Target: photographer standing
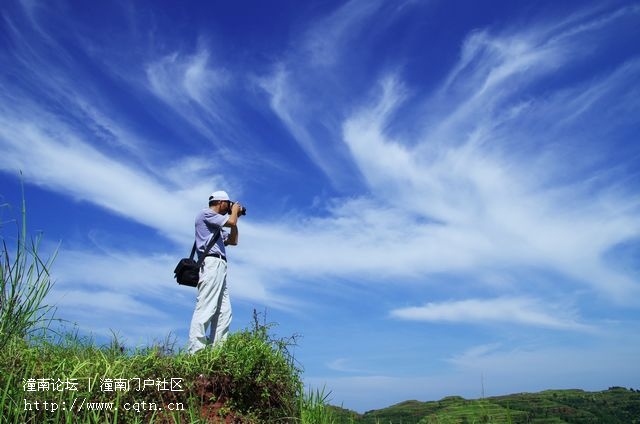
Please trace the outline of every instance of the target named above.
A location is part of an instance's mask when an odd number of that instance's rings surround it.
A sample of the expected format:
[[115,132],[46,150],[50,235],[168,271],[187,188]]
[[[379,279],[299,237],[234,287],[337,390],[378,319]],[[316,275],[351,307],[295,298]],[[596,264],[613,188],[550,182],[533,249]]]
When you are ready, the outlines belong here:
[[[245,209],[238,203],[231,202],[228,194],[224,191],[215,191],[209,198],[209,207],[201,211],[197,216],[195,222],[195,237],[197,250],[199,259],[203,254],[208,243],[219,229],[221,235],[205,257],[199,276],[197,300],[190,327],[188,351],[194,353],[204,348],[209,344],[221,342],[227,338],[232,317],[232,311],[226,283],[227,267],[225,245],[237,245],[238,239],[238,233],[237,224],[239,216],[244,215]],[[222,231],[222,227],[228,227],[229,231]],[[208,329],[211,335],[206,335]]]

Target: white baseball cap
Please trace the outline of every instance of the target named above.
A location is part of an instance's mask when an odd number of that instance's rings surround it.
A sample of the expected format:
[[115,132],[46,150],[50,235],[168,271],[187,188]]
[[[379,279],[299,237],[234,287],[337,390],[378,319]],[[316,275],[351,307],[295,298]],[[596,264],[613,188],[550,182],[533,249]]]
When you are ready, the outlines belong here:
[[230,199],[228,195],[225,191],[214,191],[209,197],[209,201],[230,201]]

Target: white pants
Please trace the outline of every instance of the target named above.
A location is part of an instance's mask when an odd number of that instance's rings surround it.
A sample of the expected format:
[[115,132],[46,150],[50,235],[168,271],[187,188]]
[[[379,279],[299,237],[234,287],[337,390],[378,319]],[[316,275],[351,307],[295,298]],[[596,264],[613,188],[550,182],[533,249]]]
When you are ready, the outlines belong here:
[[[209,344],[222,342],[227,338],[232,317],[232,312],[226,283],[227,263],[221,259],[214,257],[206,257],[200,273],[200,280],[198,284],[198,294],[195,308],[190,326],[189,343],[188,351],[194,353],[204,348]],[[210,328],[210,336],[205,335]]]

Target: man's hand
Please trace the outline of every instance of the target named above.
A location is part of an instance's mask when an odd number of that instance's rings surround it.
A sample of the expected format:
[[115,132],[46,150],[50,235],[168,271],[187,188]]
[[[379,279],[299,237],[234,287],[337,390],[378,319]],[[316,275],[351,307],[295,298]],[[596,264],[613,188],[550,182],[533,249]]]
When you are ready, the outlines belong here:
[[232,207],[232,211],[231,212],[236,216],[240,216],[240,211],[241,213],[242,208],[241,204],[239,202],[235,202]]
[[239,203],[235,202],[228,211],[229,212],[229,216],[225,224],[223,225],[226,227],[235,227],[237,224],[238,219],[240,215],[241,210],[241,206]]

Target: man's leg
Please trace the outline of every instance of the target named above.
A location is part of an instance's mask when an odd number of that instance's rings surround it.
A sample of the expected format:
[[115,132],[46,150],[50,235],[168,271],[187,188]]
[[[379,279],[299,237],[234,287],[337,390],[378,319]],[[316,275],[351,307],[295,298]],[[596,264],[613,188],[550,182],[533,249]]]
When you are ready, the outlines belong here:
[[216,314],[216,318],[214,322],[212,322],[212,326],[215,326],[215,335],[213,339],[213,344],[224,342],[228,336],[230,326],[232,319],[232,310],[229,296],[227,288],[226,278],[225,277],[218,304],[218,313]]
[[[194,353],[205,347],[211,341],[206,335],[207,330],[219,310],[218,304],[223,290],[226,272],[226,263],[218,258],[210,257],[206,257],[204,263],[204,268],[201,274],[201,280],[198,285],[198,294],[195,308],[190,326],[189,343],[188,349],[190,353]],[[213,334],[215,327],[211,328]]]

